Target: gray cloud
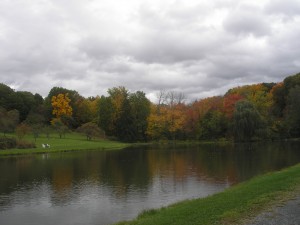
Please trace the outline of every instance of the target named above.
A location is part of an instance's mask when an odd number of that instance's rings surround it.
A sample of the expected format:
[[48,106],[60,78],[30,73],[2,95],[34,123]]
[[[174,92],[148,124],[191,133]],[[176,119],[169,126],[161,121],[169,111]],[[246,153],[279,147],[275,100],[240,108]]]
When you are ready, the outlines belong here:
[[270,31],[270,25],[264,16],[260,13],[259,9],[258,9],[251,7],[244,7],[238,10],[235,10],[229,14],[227,18],[224,21],[224,28],[235,35],[247,35],[251,34],[258,37],[262,36],[269,35]]
[[45,97],[53,86],[61,86],[75,90],[85,96],[105,95],[108,88],[122,85],[133,91],[141,90],[147,93],[152,99],[159,90],[174,90],[184,92],[188,98],[193,99],[222,94],[229,88],[239,85],[262,82],[278,82],[286,76],[299,72],[300,68],[299,24],[300,18],[299,1],[294,0],[282,1],[265,0],[259,1],[244,0],[237,2],[232,0],[190,1],[129,0],[123,3],[106,0],[100,2],[75,0],[70,6],[68,1],[60,0],[22,1],[0,1],[0,81],[17,89],[40,93]]
[[278,0],[272,0],[266,5],[265,10],[267,13],[285,15],[283,16],[292,17],[299,15],[300,13],[300,2],[297,0],[284,0],[286,1]]

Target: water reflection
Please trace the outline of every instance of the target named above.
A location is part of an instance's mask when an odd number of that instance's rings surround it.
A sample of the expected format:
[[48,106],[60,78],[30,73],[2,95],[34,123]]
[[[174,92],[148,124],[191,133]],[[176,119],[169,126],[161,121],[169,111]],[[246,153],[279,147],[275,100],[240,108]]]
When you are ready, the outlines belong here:
[[263,143],[221,146],[217,145],[158,147],[142,147],[110,152],[84,152],[52,154],[18,157],[0,158],[0,224],[23,224],[107,224],[134,217],[144,209],[164,206],[174,202],[188,198],[203,197],[222,190],[231,185],[248,179],[256,175],[298,163],[300,159],[299,142],[286,142],[284,143]]

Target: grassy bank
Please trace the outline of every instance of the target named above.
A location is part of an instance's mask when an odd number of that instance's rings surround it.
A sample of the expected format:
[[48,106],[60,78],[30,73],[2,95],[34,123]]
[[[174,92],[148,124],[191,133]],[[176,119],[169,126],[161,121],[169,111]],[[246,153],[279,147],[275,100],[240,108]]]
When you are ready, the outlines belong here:
[[[95,139],[90,141],[86,140],[86,137],[80,134],[76,133],[71,133],[66,135],[66,137],[61,139],[53,135],[49,139],[45,137],[40,137],[34,140],[32,136],[28,136],[23,139],[36,144],[36,148],[24,149],[14,149],[0,150],[0,156],[10,155],[25,154],[41,153],[52,152],[64,152],[68,151],[89,150],[102,150],[119,149],[124,148],[128,146],[128,144],[118,142],[114,141]],[[51,148],[43,148],[41,144],[49,144]],[[14,136],[13,134],[9,136]]]
[[190,200],[178,203],[165,208],[146,211],[139,215],[138,218],[132,221],[117,223],[120,225],[163,225],[191,225],[195,224],[199,225],[226,224],[241,224],[245,219],[254,215],[260,211],[277,202],[288,198],[292,194],[299,191],[300,185],[300,164],[281,171],[268,174],[254,178],[249,181],[232,187],[220,193],[202,199]]

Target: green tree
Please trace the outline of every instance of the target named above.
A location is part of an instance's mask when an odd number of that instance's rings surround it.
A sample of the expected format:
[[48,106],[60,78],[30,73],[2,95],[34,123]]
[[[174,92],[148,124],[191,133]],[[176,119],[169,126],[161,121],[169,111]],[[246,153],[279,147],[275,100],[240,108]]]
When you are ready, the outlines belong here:
[[80,124],[84,124],[93,120],[93,114],[91,104],[92,103],[88,100],[90,99],[81,98],[79,99],[78,99],[76,103],[77,109],[77,113],[78,114],[74,115],[74,119],[76,119],[79,125]]
[[227,129],[227,120],[225,116],[221,111],[215,110],[210,110],[210,111],[206,113],[200,122],[199,128],[200,138],[203,139],[215,139],[223,137],[225,137]]
[[5,137],[5,134],[9,132],[13,132],[18,124],[19,122],[19,112],[16,110],[12,110],[8,111],[5,109],[1,107],[0,108],[0,131],[3,132],[3,133]]
[[15,109],[17,109],[19,112],[20,118],[20,122],[23,122],[27,117],[30,111],[36,107],[36,103],[34,97],[34,96],[32,93],[23,91],[17,91],[19,92],[15,92],[15,100],[12,107]]
[[131,108],[132,121],[133,125],[133,131],[135,138],[135,140],[141,140],[146,141],[147,137],[146,133],[148,125],[148,120],[147,120],[150,114],[150,102],[146,97],[144,92],[138,91],[136,93],[130,94],[129,100]]
[[98,109],[99,107],[98,111],[99,115],[98,122],[99,127],[103,129],[108,136],[112,136],[113,134],[113,120],[112,122],[113,112],[114,111],[113,106],[110,97],[101,96],[100,100],[99,98]]
[[263,122],[259,113],[252,103],[246,100],[241,100],[236,103],[234,114],[233,117],[233,126],[235,138],[236,141],[250,141],[254,136],[259,129],[262,128]]
[[0,106],[6,109],[6,110],[10,110],[14,109],[13,106],[13,105],[15,101],[15,93],[13,89],[12,89],[8,86],[2,83],[0,83]]
[[137,136],[135,128],[133,124],[133,117],[131,113],[131,107],[128,99],[127,98],[123,100],[120,110],[118,113],[118,116],[115,122],[115,134],[118,139],[122,141],[131,142],[136,140],[136,136]]
[[286,118],[286,122],[288,127],[289,134],[293,137],[299,137],[300,135],[300,86],[294,86],[296,87],[290,89],[290,91],[288,95]]
[[129,101],[129,91],[124,87],[115,87],[108,90],[108,94],[109,94],[108,98],[110,103],[111,103],[111,110],[110,121],[109,126],[110,124],[110,130],[112,133],[112,135],[123,141],[131,141],[133,138],[134,133],[133,130],[133,119],[131,113],[131,107]]

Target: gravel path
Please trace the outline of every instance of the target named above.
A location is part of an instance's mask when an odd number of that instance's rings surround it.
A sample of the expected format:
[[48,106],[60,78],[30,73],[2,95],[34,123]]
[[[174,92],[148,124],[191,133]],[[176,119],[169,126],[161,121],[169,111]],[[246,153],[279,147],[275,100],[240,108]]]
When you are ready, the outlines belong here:
[[260,214],[252,220],[252,222],[245,224],[248,225],[300,225],[300,195],[299,195],[293,199],[288,201],[282,205],[278,206],[275,206],[268,211],[269,212],[264,212]]

